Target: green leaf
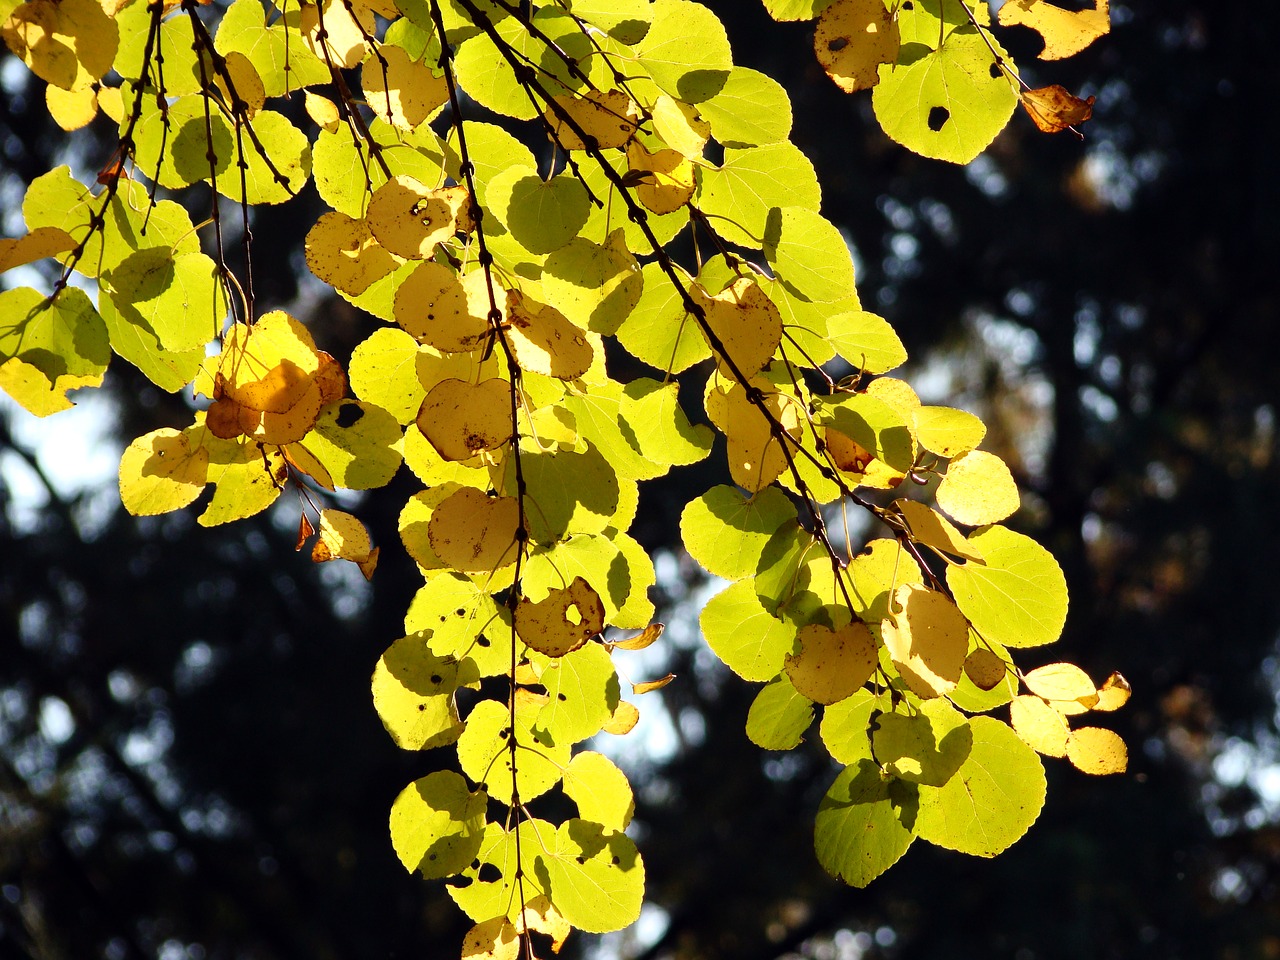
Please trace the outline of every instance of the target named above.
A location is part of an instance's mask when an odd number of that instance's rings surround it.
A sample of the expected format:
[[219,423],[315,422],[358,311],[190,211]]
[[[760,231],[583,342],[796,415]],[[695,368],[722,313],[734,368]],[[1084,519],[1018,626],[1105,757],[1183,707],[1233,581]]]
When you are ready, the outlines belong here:
[[547,891],[552,904],[570,924],[588,933],[605,933],[626,927],[638,918],[643,898],[645,876],[643,862],[633,842],[625,834],[609,831],[599,824],[572,818],[560,826],[551,845],[535,868]]
[[446,884],[445,888],[454,901],[473,921],[481,922],[497,917],[506,917],[513,920],[521,916],[524,904],[545,892],[546,885],[543,852],[554,839],[554,825],[542,820],[528,819],[520,821],[515,831],[508,832],[498,823],[487,823],[478,855],[461,875],[460,882]]
[[[242,134],[243,160],[247,162],[243,186],[237,165],[240,159],[233,151],[226,154],[226,167],[219,166],[217,185],[218,192],[238,203],[243,199],[249,205],[282,203],[297,195],[307,183],[312,171],[311,147],[307,137],[282,114],[272,110],[263,110],[254,116],[251,122],[262,151],[253,143],[247,131]],[[225,155],[219,149],[219,162]]]
[[365,490],[383,486],[390,482],[402,463],[400,447],[403,434],[394,416],[380,407],[364,401],[344,400],[328,405],[321,410],[314,426],[301,443],[329,472],[335,485],[354,490]]
[[977,157],[1006,125],[1019,99],[1009,79],[995,67],[995,57],[986,43],[993,43],[998,56],[1008,57],[993,38],[981,36],[971,25],[950,31],[939,49],[933,50],[921,43],[908,43],[908,30],[904,24],[898,64],[880,65],[878,84],[874,87],[872,101],[875,114],[888,137],[922,156],[964,164]]
[[509,670],[511,631],[509,619],[485,590],[480,589],[472,579],[455,571],[443,571],[430,577],[414,596],[404,619],[406,634],[422,633],[432,654],[438,657],[473,662],[479,676],[498,676]]
[[609,580],[611,589],[615,589],[614,584],[626,580],[626,597],[610,620],[613,626],[622,629],[643,629],[649,625],[654,615],[655,608],[648,591],[656,584],[656,572],[647,551],[632,537],[624,533],[605,530],[605,536],[612,535],[624,565],[623,573],[615,574],[611,569]]
[[[469,122],[464,125],[469,157],[474,166],[474,177],[478,202],[487,205],[487,190],[489,182],[502,171],[517,167],[537,169],[537,162],[532,152],[519,140],[503,128],[493,124],[480,122]],[[450,145],[456,150],[456,130],[450,129]],[[449,174],[461,182],[462,178],[459,171],[451,169]]]
[[142,246],[172,246],[175,255],[199,252],[199,239],[184,208],[173,201],[163,200],[150,204],[145,185],[132,180],[121,180],[106,212],[102,229],[90,235],[91,217],[102,208],[102,199],[72,177],[64,164],[36,178],[28,187],[23,203],[23,217],[32,231],[45,225],[65,229],[75,240],[86,242],[84,254],[77,262],[76,271],[91,278],[113,269]]
[[597,27],[624,44],[632,45],[640,41],[648,30],[653,14],[649,0],[573,0],[569,4],[570,11],[576,16]]
[[836,0],[764,0],[764,5],[769,14],[776,20],[781,21],[808,20],[816,17]]
[[812,723],[814,715],[814,703],[796,691],[787,676],[783,674],[766,685],[759,691],[750,708],[746,725],[747,736],[755,744],[763,749],[774,750],[791,750],[802,742],[804,733]]
[[855,605],[853,613],[872,627],[878,634],[880,622],[889,616],[890,599],[898,586],[905,583],[923,584],[923,576],[919,566],[907,551],[894,539],[880,538],[870,542],[861,554],[854,557],[847,568],[850,592]]
[[253,65],[262,81],[266,97],[278,97],[301,87],[327,83],[331,80],[329,70],[301,38],[301,9],[288,10],[267,27],[266,12],[259,0],[236,0],[227,9],[222,18],[215,39],[215,49],[224,56],[232,52],[242,52]]
[[732,670],[744,679],[757,682],[767,681],[777,676],[782,669],[785,657],[793,651],[796,638],[796,627],[772,616],[762,605],[753,580],[745,579],[732,584],[707,602],[698,620],[704,637],[715,654]]
[[[627,204],[599,164],[594,162],[578,165],[583,182],[589,191],[601,201],[601,206],[592,205],[587,223],[580,232],[581,236],[597,243],[604,243],[608,237],[618,229],[622,230],[626,248],[641,256],[649,255],[653,249],[641,226],[632,220]],[[659,215],[647,213],[646,223],[661,247],[671,242],[690,222],[688,212],[682,208],[667,214]],[[625,177],[630,170],[626,152],[620,149],[603,149],[601,155],[618,177]]]
[[[191,26],[185,17],[170,17],[162,22],[158,45],[164,56],[163,68],[166,96],[176,97],[199,92],[201,88],[198,62],[192,40]],[[149,32],[151,15],[146,4],[132,3],[119,10],[114,17],[120,33],[120,43],[112,66],[122,79],[136,83],[142,79],[143,56]]]
[[1008,725],[989,717],[979,716],[969,720],[973,741],[968,759],[944,787],[921,786],[917,827],[921,838],[942,847],[977,856],[990,857],[1000,853],[1021,837],[1037,818],[1045,800],[1046,780],[1042,763],[1035,751],[1021,740]]
[[1060,635],[1067,615],[1068,595],[1065,577],[1051,553],[1030,538],[997,525],[976,530],[968,539],[981,551],[986,563],[949,564],[946,577],[957,605],[984,639],[1010,647],[1032,647],[1054,642]]
[[853,440],[866,451],[900,473],[905,475],[913,465],[915,453],[914,439],[907,423],[899,412],[883,400],[869,394],[839,394],[822,398],[817,414],[817,422],[837,430]]
[[536,548],[529,557],[524,571],[524,589],[528,595],[543,596],[553,588],[562,589],[580,575],[595,590],[603,602],[606,623],[614,623],[619,610],[627,602],[633,588],[630,564],[612,537],[601,535],[577,535],[555,544]]
[[[506,705],[494,700],[480,700],[466,719],[466,726],[457,744],[459,762],[464,773],[476,782],[485,785],[491,797],[507,804],[511,803],[513,779],[512,753],[509,747],[512,734],[510,713]],[[555,785],[570,760],[570,744],[552,745],[533,732],[534,722],[545,698],[517,698],[515,737],[516,768],[514,779],[521,801],[532,800]]]
[[636,446],[643,456],[655,463],[676,466],[685,466],[700,462],[710,453],[714,436],[711,428],[703,424],[691,425],[678,401],[678,386],[676,382],[663,383],[647,378],[638,378],[626,384],[621,406],[623,417],[631,426]]
[[849,698],[824,707],[820,730],[822,740],[833,759],[842,764],[851,765],[861,760],[873,761],[869,729],[872,713],[892,710],[891,699],[887,692],[877,695],[863,688]]
[[243,437],[228,441],[216,438],[203,426],[199,443],[210,450],[208,481],[216,486],[214,495],[197,521],[202,526],[210,527],[253,516],[269,507],[281,493],[286,467],[278,451],[264,447]]
[[968,721],[944,698],[921,701],[913,714],[883,713],[876,720],[872,735],[874,757],[889,774],[914,783],[941,786],[947,783],[969,756],[973,740]]
[[624,244],[622,230],[615,230],[601,246],[578,236],[550,254],[544,262],[541,276],[543,293],[548,303],[558,309],[575,325],[605,335],[612,335],[631,313],[642,296],[643,278],[639,264]]
[[586,190],[580,182],[570,174],[560,174],[545,182],[533,168],[514,167],[497,174],[488,184],[486,195],[489,208],[523,248],[535,254],[545,254],[562,248],[578,234],[587,221],[590,204]]
[[795,506],[777,487],[768,487],[749,498],[736,487],[720,485],[689,502],[682,513],[680,523],[683,545],[691,556],[710,573],[728,580],[740,580],[755,574],[763,550],[768,541],[783,524],[796,518]]
[[[618,340],[628,352],[656,369],[678,374],[696,363],[711,356],[711,350],[692,318],[686,312],[683,300],[658,263],[648,263],[642,268],[643,292],[636,306],[616,331]],[[685,276],[686,287],[691,281]]]
[[380,658],[373,674],[372,689],[375,709],[394,742],[405,750],[423,750],[454,743],[463,731],[453,696],[457,688],[478,678],[473,664],[435,655],[424,635],[417,632],[395,641]]
[[691,0],[656,0],[652,8],[652,26],[635,50],[640,63],[662,90],[676,98],[692,104],[711,99],[724,87],[733,65],[731,48],[724,27],[711,10]]
[[392,844],[400,860],[407,870],[421,872],[426,879],[441,878],[462,872],[477,857],[484,837],[487,796],[483,790],[470,791],[464,779],[454,771],[437,771],[410,784],[398,795],[391,808],[390,829]]
[[352,354],[348,369],[351,388],[359,398],[387,411],[403,426],[414,421],[426,392],[418,378],[419,346],[412,336],[398,328],[383,327],[377,330],[357,346]]
[[726,148],[720,168],[700,169],[701,188],[699,205],[719,234],[730,242],[757,249],[763,244],[769,212],[774,207],[795,206],[816,212],[820,207],[821,191],[812,165],[800,150],[788,141],[742,150]]
[[228,307],[216,263],[200,252],[178,254],[173,248],[162,246],[143,249],[128,256],[117,266],[101,275],[113,305],[120,315],[119,320],[134,324],[154,336],[163,351],[177,353],[200,350],[221,332]]
[[769,212],[765,230],[763,251],[778,277],[811,302],[834,303],[855,294],[854,269],[847,243],[838,229],[816,212],[800,207],[779,207]]
[[580,437],[592,443],[611,464],[620,478],[634,480],[652,479],[668,472],[670,464],[656,463],[646,457],[640,447],[635,428],[626,415],[630,402],[619,383],[611,380],[604,384],[592,384],[590,392],[566,395],[562,405],[574,416]]
[[833,315],[828,321],[828,328],[831,345],[842,358],[854,368],[872,374],[886,373],[906,361],[907,353],[900,339],[889,323],[877,315],[859,310]]
[[815,851],[822,866],[832,875],[855,887],[864,887],[898,861],[914,840],[918,803],[916,786],[899,781],[885,781],[874,762],[865,759],[843,769],[820,803],[815,824]]
[[618,678],[609,654],[601,644],[590,642],[564,656],[549,660],[544,664],[540,679],[550,699],[538,714],[533,729],[541,741],[548,744],[566,747],[597,734],[616,709],[620,696]]
[[[525,509],[532,539],[537,543],[552,544],[570,534],[599,534],[608,526],[619,503],[619,481],[611,465],[596,448],[589,446],[584,452],[560,451],[522,452],[522,469],[525,486]],[[514,458],[508,458],[506,490],[514,491]]]
[[[314,146],[312,164],[316,189],[322,199],[333,209],[354,219],[363,219],[369,194],[388,181],[379,163],[368,156],[370,148],[366,142],[355,140],[347,126],[343,125],[333,132],[321,130]],[[426,123],[411,133],[400,131],[376,117],[367,124],[371,137],[392,176],[409,176],[429,187],[443,186],[446,157],[452,159],[443,142]],[[384,319],[390,319],[390,314],[374,313]]]
[[20,287],[0,293],[0,387],[29,412],[42,417],[73,406],[67,392],[80,387],[100,386],[111,357],[106,326],[86,294],[77,288],[65,288],[51,301],[34,288]]
[[581,819],[599,824],[609,830],[624,831],[631,820],[634,809],[633,793],[625,775],[614,763],[600,753],[585,751],[575,756],[564,773],[561,789],[577,806]]
[[699,105],[699,112],[710,125],[713,137],[725,147],[746,147],[770,144],[786,140],[791,130],[792,118],[791,103],[784,87],[767,75],[745,67],[735,66],[719,93]]

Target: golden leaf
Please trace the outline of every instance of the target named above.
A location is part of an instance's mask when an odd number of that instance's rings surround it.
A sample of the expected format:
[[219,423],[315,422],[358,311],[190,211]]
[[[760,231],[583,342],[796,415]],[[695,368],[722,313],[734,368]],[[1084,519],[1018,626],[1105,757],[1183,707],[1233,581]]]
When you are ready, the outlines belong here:
[[835,630],[820,624],[808,624],[798,631],[799,653],[786,655],[784,669],[797,691],[817,703],[832,704],[850,697],[869,680],[877,664],[876,644],[868,627],[862,621],[854,621]]
[[844,91],[849,93],[873,87],[879,81],[878,66],[896,62],[900,44],[898,24],[882,0],[836,0],[820,17],[814,38],[814,47],[817,58],[830,78]]
[[517,606],[514,615],[517,634],[528,646],[547,656],[555,658],[562,657],[582,646],[604,628],[604,606],[598,594],[583,577],[575,577],[568,587],[561,589],[552,589],[544,599],[535,603],[524,597]]
[[1060,85],[1055,84],[1046,87],[1020,91],[1020,103],[1042,133],[1054,133],[1073,128],[1091,118],[1095,97],[1091,96],[1086,99],[1077,98]]
[[1105,775],[1126,772],[1128,758],[1127,749],[1123,740],[1112,731],[1100,728],[1084,727],[1072,732],[1067,742],[1066,751],[1068,759],[1082,772],[1095,775]]
[[936,591],[915,584],[903,584],[895,590],[890,618],[882,621],[881,629],[885,645],[907,686],[920,697],[927,699],[947,693],[954,688],[960,679],[968,647],[968,622],[948,597]]
[[1097,39],[1110,31],[1109,0],[1093,0],[1094,8],[1075,11],[1069,11],[1044,0],[1007,0],[1000,7],[996,18],[1002,26],[1020,25],[1029,27],[1042,35],[1045,46],[1039,57],[1046,60],[1062,59],[1080,52]]

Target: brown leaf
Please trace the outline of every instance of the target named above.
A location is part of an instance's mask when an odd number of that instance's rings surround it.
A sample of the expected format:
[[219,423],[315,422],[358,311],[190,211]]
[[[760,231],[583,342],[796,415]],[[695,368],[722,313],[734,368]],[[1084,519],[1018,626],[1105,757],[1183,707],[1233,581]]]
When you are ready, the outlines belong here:
[[314,528],[304,512],[300,518],[298,534],[295,546],[295,551],[300,551],[308,539],[315,533]]
[[1091,118],[1095,97],[1091,96],[1086,99],[1077,98],[1060,85],[1055,84],[1046,87],[1022,91],[1020,95],[1022,105],[1038,128],[1044,133],[1057,133],[1083,123]]

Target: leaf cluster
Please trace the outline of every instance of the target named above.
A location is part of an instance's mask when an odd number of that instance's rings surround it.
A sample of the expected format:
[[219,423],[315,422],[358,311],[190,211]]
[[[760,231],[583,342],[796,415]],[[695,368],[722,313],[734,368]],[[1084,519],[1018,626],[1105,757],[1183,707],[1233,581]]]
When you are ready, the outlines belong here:
[[[102,110],[119,128],[119,148],[93,190],[59,167],[31,183],[22,208],[30,233],[0,250],[5,268],[55,256],[63,268],[50,296],[25,287],[0,293],[0,386],[39,416],[69,407],[68,390],[100,384],[113,352],[168,391],[192,390],[194,422],[138,437],[121,458],[120,495],[132,514],[153,516],[205,501],[200,524],[221,524],[265,511],[287,487],[299,494],[299,541],[317,562],[346,558],[372,577],[380,552],[357,517],[328,505],[330,492],[384,487],[405,463],[423,486],[400,510],[399,535],[424,582],[372,676],[374,708],[404,750],[456,749],[457,767],[410,783],[391,806],[391,843],[406,868],[440,880],[474,923],[463,955],[513,957],[543,934],[557,950],[572,928],[605,933],[635,921],[644,896],[644,861],[629,836],[632,787],[605,754],[579,746],[602,732],[624,736],[640,715],[634,700],[673,678],[624,684],[614,657],[656,641],[653,562],[629,532],[643,483],[704,459],[723,436],[728,478],[685,506],[680,529],[689,555],[727,584],[700,616],[706,642],[734,673],[763,686],[748,717],[747,736],[767,750],[795,747],[822,705],[822,741],[842,768],[816,814],[816,853],[831,873],[862,886],[894,863],[916,837],[969,854],[993,856],[1024,834],[1044,803],[1043,753],[1098,774],[1124,769],[1123,743],[1100,727],[1070,730],[1067,716],[1121,706],[1128,688],[1117,674],[1099,689],[1067,663],[1021,673],[1008,650],[1055,641],[1067,615],[1067,583],[1047,550],[1002,524],[1021,504],[1016,483],[972,413],[922,403],[906,381],[885,376],[907,358],[890,324],[861,307],[848,245],[823,212],[815,170],[790,139],[790,101],[778,83],[734,63],[722,24],[693,0],[580,0],[524,4],[493,0],[339,0],[266,10],[255,0],[236,0],[219,18],[195,4],[28,1],[9,12],[0,34],[51,89],[49,108],[69,126]],[[819,60],[846,89],[875,85],[876,112],[889,135],[922,154],[963,162],[978,153],[1007,121],[1018,95],[988,22],[960,0],[766,2],[776,18],[816,17]],[[226,265],[223,217],[238,206],[246,263],[252,263],[251,208],[288,202],[309,182],[327,206],[305,239],[309,270],[376,321],[343,368],[289,313],[256,311],[251,274],[240,279]],[[611,340],[656,374],[615,380],[605,359]],[[168,194],[195,187],[211,200],[209,221],[198,226]],[[697,418],[675,375],[699,363],[708,371]],[[854,553],[849,513],[870,515],[887,534]],[[1061,39],[1048,3],[1009,1],[1050,38]],[[96,300],[69,281],[74,272],[96,285]],[[1011,725],[985,714],[1010,703]]]

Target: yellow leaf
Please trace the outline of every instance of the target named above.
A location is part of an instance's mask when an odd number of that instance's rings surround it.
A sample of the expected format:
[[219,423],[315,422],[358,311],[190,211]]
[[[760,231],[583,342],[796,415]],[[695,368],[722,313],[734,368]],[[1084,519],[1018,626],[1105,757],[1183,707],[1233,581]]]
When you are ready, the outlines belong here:
[[1007,674],[1008,666],[1000,656],[985,648],[979,647],[969,653],[963,665],[964,671],[977,688],[986,691],[992,690],[1004,680]]
[[129,512],[136,516],[156,515],[185,507],[194,501],[205,487],[208,475],[209,451],[203,446],[193,446],[190,428],[182,432],[164,427],[136,439],[123,452],[119,472],[122,503]]
[[[622,147],[631,139],[637,128],[638,109],[626,94],[619,90],[602,91],[589,89],[580,96],[552,97],[553,101],[576,122],[583,134],[593,139],[600,149]],[[551,124],[556,141],[564,150],[585,150],[587,144],[570,127],[557,111],[549,107],[544,113]]]
[[[786,469],[786,458],[765,417],[747,398],[745,390],[737,383],[726,388],[717,387],[707,394],[706,409],[709,418],[726,436],[730,472],[735,483],[754,494],[769,485]],[[795,439],[800,431],[800,411],[762,377],[751,379],[751,385],[762,391],[765,406],[783,425],[789,436]]]
[[650,112],[655,132],[667,146],[685,158],[700,158],[711,133],[710,125],[700,117],[695,107],[677,100],[666,94],[659,94]]
[[417,419],[418,428],[445,461],[467,461],[479,452],[498,449],[512,437],[511,383],[495,377],[476,384],[453,378],[440,380],[433,386],[422,403]]
[[1125,705],[1129,700],[1131,693],[1131,686],[1125,678],[1117,672],[1113,672],[1098,689],[1098,702],[1094,705],[1093,710],[1108,712],[1116,710]]
[[1060,757],[1066,756],[1068,739],[1070,732],[1067,722],[1062,715],[1037,696],[1022,695],[1013,699],[1010,704],[1010,718],[1012,727],[1021,739],[1038,752],[1047,756]]
[[238,101],[243,107],[244,113],[251,117],[261,109],[265,102],[265,87],[259,74],[252,62],[242,51],[232,51],[226,55],[225,66],[231,81],[230,88],[220,73],[215,76],[216,85],[228,104],[234,105]]
[[356,220],[336,211],[330,211],[322,216],[313,226],[306,236],[305,253],[308,266],[317,277],[350,296],[359,296],[373,283],[390,275],[401,263],[377,242],[365,220]]
[[604,628],[604,606],[598,594],[583,577],[575,577],[568,587],[561,589],[551,589],[543,600],[533,603],[527,596],[517,605],[514,616],[517,634],[528,646],[549,657],[555,658],[562,657],[582,646]]
[[[376,28],[373,12],[367,9],[361,10],[354,5],[334,0],[321,0],[324,4],[322,21],[318,6],[312,2],[303,4],[299,26],[307,45],[321,61],[350,69],[358,65],[364,57],[367,47],[366,37],[371,37]],[[359,23],[352,17],[353,12],[360,17]]]
[[16,7],[0,27],[0,33],[9,49],[40,78],[65,90],[85,89],[111,69],[118,49],[119,28],[97,0],[31,0]]
[[1020,505],[1018,489],[1008,468],[998,456],[982,451],[970,451],[952,460],[935,494],[937,505],[958,522],[970,526],[979,526],[998,522],[1014,513]]
[[916,413],[922,408],[922,404],[914,390],[907,382],[896,378],[882,376],[874,380],[867,388],[865,392],[888,404],[899,413],[908,424],[914,422]]
[[16,239],[0,239],[0,273],[21,265],[69,251],[76,246],[76,241],[65,231],[56,227],[44,226]]
[[336,132],[341,121],[341,115],[336,104],[331,100],[307,89],[304,100],[306,112],[317,125],[328,133]]
[[464,937],[461,955],[461,960],[517,960],[520,948],[520,938],[515,926],[506,916],[489,919],[475,925]]
[[611,644],[613,648],[634,651],[645,649],[661,637],[665,629],[663,624],[655,622],[646,627],[640,634],[627,640],[617,641]]
[[438,76],[426,62],[412,60],[405,48],[392,44],[383,44],[378,49],[381,59],[371,53],[364,61],[361,74],[361,82],[368,105],[383,120],[400,129],[411,130],[417,128],[448,100],[448,88],[443,75]]
[[619,701],[618,705],[609,721],[602,727],[602,731],[615,735],[624,735],[630,732],[635,726],[639,719],[639,711],[633,704],[627,701]]
[[1072,732],[1067,742],[1066,751],[1068,759],[1082,772],[1095,775],[1104,775],[1126,772],[1128,758],[1126,745],[1120,737],[1112,731],[1100,728],[1084,727]]
[[850,697],[869,680],[877,664],[877,647],[869,628],[862,621],[854,621],[835,630],[820,624],[808,624],[798,631],[799,653],[786,655],[784,669],[797,691],[814,702],[829,705]]
[[633,174],[645,174],[636,187],[636,196],[645,207],[654,213],[660,215],[673,212],[686,204],[694,193],[695,183],[693,164],[677,150],[665,149],[652,153],[638,141],[634,141],[627,146],[628,167]]
[[516,538],[519,516],[519,506],[515,498],[489,497],[475,487],[461,487],[433,509],[428,524],[428,537],[431,548],[443,565],[465,572],[490,572],[514,563],[517,555]]
[[942,553],[980,563],[983,559],[981,551],[948,521],[923,503],[906,499],[899,499],[893,503],[902,517],[912,539]]
[[959,681],[968,649],[968,622],[951,601],[942,593],[915,584],[901,584],[895,592],[890,617],[882,621],[881,629],[885,645],[907,686],[921,698],[928,699],[950,692]]
[[552,953],[559,953],[572,928],[568,921],[558,912],[545,895],[539,895],[526,904],[521,918],[517,918],[519,932],[523,932],[526,928],[549,936],[552,940]]
[[556,308],[525,298],[519,291],[509,290],[506,297],[508,329],[508,338],[517,361],[522,370],[568,380],[579,378],[590,368],[595,352],[584,331],[572,323]]
[[1051,701],[1055,709],[1064,714],[1078,714],[1092,708],[1099,700],[1098,694],[1092,682],[1084,671],[1074,664],[1066,663],[1055,663],[1040,667],[1025,674],[1023,680],[1030,691],[1045,700]]
[[977,447],[986,434],[986,427],[979,418],[965,411],[943,406],[920,406],[914,413],[914,431],[921,447],[942,457],[951,458]]
[[97,93],[92,86],[69,91],[50,83],[45,90],[46,104],[51,116],[61,129],[70,132],[88,125],[98,113],[98,102]]
[[377,564],[379,549],[373,546],[368,530],[359,519],[348,513],[334,509],[324,509],[320,515],[319,539],[312,550],[312,561],[322,562],[334,559],[345,559],[356,563],[367,580],[371,578]]
[[898,25],[883,0],[836,0],[821,16],[814,37],[814,47],[817,58],[830,78],[847,93],[870,88],[878,82],[878,65],[896,63],[900,44]]
[[[482,345],[492,330],[488,317],[491,309],[488,284],[483,270],[476,270],[460,278],[452,269],[429,260],[419,265],[400,286],[396,293],[393,307],[395,321],[410,335],[443,353],[459,353],[473,351]],[[506,294],[495,282],[494,294],[500,318]]]
[[426,260],[432,256],[437,245],[452,238],[456,232],[465,231],[470,223],[470,214],[466,213],[466,225],[460,222],[460,203],[457,191],[461,189],[465,198],[465,189],[456,187],[431,190],[407,175],[400,175],[379,187],[370,198],[366,216],[372,233],[385,248],[400,258]]
[[[753,278],[741,277],[715,297],[710,297],[700,285],[695,285],[690,292],[705,312],[707,325],[719,341],[724,353],[734,362],[741,373],[749,377],[768,364],[781,341],[782,323],[779,311]],[[718,356],[725,376],[731,376],[731,371],[723,356]]]
[[1003,26],[1020,25],[1029,27],[1042,35],[1045,45],[1039,57],[1047,60],[1062,59],[1079,53],[1100,37],[1110,32],[1109,0],[1093,0],[1093,8],[1073,11],[1066,10],[1045,0],[1007,0],[1000,8],[997,15],[998,22]]
[[658,690],[666,686],[676,678],[676,675],[670,673],[665,676],[656,680],[640,682],[632,685],[633,693],[639,695]]

